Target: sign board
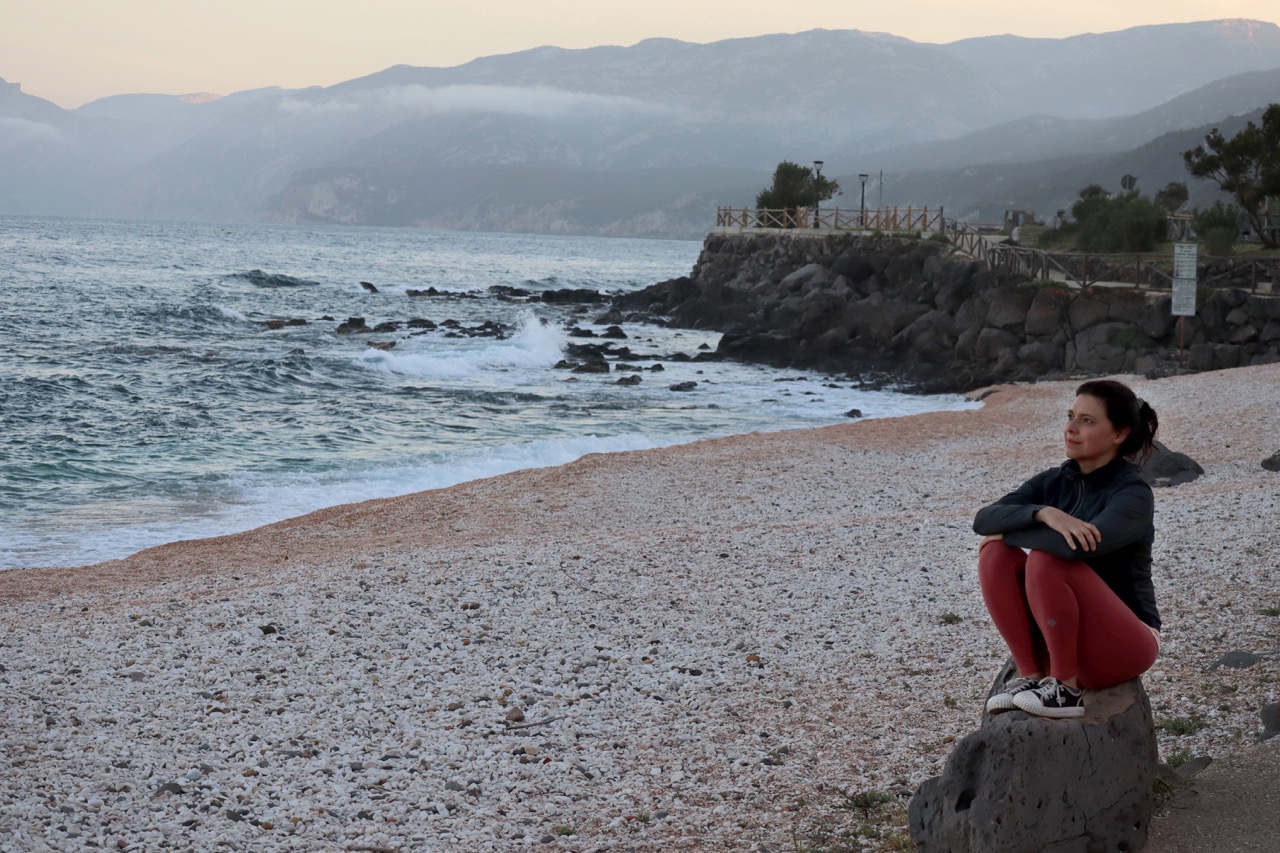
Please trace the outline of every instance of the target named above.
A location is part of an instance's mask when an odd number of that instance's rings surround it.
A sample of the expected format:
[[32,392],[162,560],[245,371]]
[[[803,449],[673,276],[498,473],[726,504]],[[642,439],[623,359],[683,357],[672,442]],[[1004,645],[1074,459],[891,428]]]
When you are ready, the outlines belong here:
[[1197,258],[1197,243],[1175,243],[1173,257],[1172,316],[1194,316],[1196,312]]

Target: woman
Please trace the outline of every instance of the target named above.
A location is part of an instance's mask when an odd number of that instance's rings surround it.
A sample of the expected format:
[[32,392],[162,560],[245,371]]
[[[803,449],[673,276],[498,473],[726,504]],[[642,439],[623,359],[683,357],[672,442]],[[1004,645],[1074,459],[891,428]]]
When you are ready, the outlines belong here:
[[1040,473],[1009,494],[978,512],[972,528],[984,536],[979,549],[979,578],[985,604],[1012,655],[1019,674],[986,702],[989,713],[1019,708],[1032,714],[1059,719],[1084,715],[1083,689],[1101,689],[1142,675],[1155,661],[1161,624],[1151,581],[1154,494],[1132,458],[1145,459],[1152,452],[1158,421],[1155,411],[1119,381],[1095,380],[1079,385],[1063,431],[1067,460],[1061,467]]

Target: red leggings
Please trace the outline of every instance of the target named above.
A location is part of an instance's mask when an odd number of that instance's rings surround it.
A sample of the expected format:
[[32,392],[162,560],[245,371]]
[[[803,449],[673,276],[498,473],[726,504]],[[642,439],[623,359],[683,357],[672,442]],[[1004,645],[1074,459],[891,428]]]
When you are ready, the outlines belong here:
[[979,578],[984,601],[1021,674],[1044,673],[1061,681],[1076,677],[1083,688],[1100,689],[1137,677],[1153,665],[1159,644],[1149,629],[1084,561],[1066,561],[1041,551],[1026,552],[998,541],[982,547],[979,558]]

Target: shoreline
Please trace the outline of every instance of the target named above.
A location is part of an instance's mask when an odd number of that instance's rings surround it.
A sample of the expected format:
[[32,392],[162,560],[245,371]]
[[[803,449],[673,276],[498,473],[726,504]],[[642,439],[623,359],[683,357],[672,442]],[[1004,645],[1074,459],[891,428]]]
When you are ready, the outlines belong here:
[[[666,448],[589,456],[556,468],[529,469],[430,492],[335,507],[232,536],[168,544],[97,566],[0,572],[1,705],[13,767],[0,787],[0,842],[71,843],[66,835],[155,846],[159,837],[285,850],[377,845],[408,849],[507,850],[553,838],[556,849],[591,850],[618,843],[641,849],[753,850],[787,844],[815,828],[847,792],[875,790],[899,797],[939,770],[952,742],[977,726],[988,684],[1005,655],[976,590],[972,511],[1061,459],[1057,426],[1076,382],[1001,387],[977,409],[711,439]],[[1161,414],[1161,441],[1204,465],[1205,477],[1157,494],[1156,591],[1166,625],[1160,660],[1145,679],[1157,720],[1196,723],[1160,733],[1162,759],[1179,750],[1220,756],[1251,744],[1280,664],[1271,658],[1248,670],[1208,671],[1207,664],[1231,649],[1262,651],[1274,640],[1273,593],[1280,548],[1264,527],[1280,506],[1278,476],[1261,468],[1280,408],[1280,365],[1153,380],[1125,377]]]

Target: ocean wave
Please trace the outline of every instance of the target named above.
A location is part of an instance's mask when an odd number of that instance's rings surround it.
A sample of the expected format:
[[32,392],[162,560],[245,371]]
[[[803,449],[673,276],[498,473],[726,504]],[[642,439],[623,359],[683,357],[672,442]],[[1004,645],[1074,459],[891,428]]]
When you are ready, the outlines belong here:
[[268,288],[317,286],[319,282],[299,278],[285,274],[277,273],[269,273],[259,269],[255,269],[247,271],[226,274],[223,279],[245,281],[259,287]]
[[523,318],[516,332],[507,340],[481,339],[451,339],[459,351],[442,354],[439,339],[431,341],[431,350],[411,350],[413,338],[404,350],[366,350],[355,358],[355,363],[376,372],[418,379],[461,379],[480,375],[491,371],[553,367],[563,356],[563,348],[567,339],[563,330],[557,326],[543,323],[530,313]]

